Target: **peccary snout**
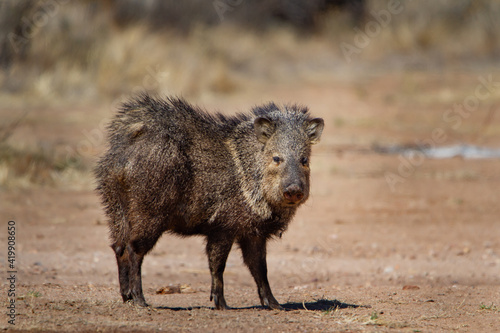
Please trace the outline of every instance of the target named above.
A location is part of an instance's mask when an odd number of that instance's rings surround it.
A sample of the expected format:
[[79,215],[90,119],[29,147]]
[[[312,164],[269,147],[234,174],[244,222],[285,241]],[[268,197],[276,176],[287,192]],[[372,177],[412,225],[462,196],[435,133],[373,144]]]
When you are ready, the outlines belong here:
[[287,186],[284,191],[283,196],[287,202],[287,203],[292,204],[296,204],[300,202],[304,197],[304,193],[302,189],[299,185],[295,184],[290,184],[292,185]]

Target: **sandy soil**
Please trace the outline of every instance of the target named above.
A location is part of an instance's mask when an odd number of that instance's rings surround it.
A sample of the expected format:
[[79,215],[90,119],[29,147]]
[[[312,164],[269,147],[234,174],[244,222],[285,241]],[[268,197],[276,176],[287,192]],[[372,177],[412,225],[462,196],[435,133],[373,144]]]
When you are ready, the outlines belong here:
[[[152,307],[144,309],[121,303],[114,256],[108,244],[106,223],[89,175],[74,178],[74,182],[63,181],[54,186],[13,187],[0,190],[2,224],[1,269],[7,277],[6,245],[8,219],[16,222],[16,326],[9,325],[7,315],[2,315],[1,327],[7,330],[89,331],[267,331],[280,332],[301,331],[494,332],[500,321],[500,231],[499,216],[500,160],[424,159],[416,165],[406,165],[400,155],[378,155],[370,149],[373,144],[404,144],[431,138],[434,128],[443,128],[448,137],[443,144],[462,142],[492,146],[500,144],[500,118],[489,111],[500,106],[499,93],[486,100],[456,130],[443,120],[443,112],[475,92],[478,76],[492,73],[491,69],[471,71],[396,73],[330,82],[313,82],[305,88],[298,83],[283,87],[259,87],[225,97],[209,96],[196,101],[211,109],[217,108],[230,113],[267,100],[300,102],[311,107],[313,114],[324,117],[326,125],[323,141],[316,147],[312,161],[312,195],[282,238],[270,243],[268,253],[269,277],[274,294],[287,311],[271,311],[261,309],[253,280],[241,261],[239,250],[233,249],[225,273],[226,299],[232,310],[216,311],[209,299],[210,278],[201,238],[179,238],[166,234],[146,259],[143,268],[144,295]],[[77,148],[110,112],[107,105],[69,110],[61,107],[43,108],[31,113],[11,139],[29,144],[38,141]],[[84,156],[90,164],[104,148],[98,140]],[[8,281],[3,277],[1,305],[6,313]],[[401,177],[393,188],[386,182],[388,172]],[[178,293],[156,294],[157,289],[169,286]],[[11,110],[2,110],[1,117],[9,121],[15,118]]]

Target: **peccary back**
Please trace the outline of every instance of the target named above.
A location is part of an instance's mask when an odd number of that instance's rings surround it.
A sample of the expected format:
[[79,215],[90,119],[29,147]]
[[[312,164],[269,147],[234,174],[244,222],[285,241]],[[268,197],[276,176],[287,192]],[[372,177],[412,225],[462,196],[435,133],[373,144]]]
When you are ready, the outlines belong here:
[[123,105],[109,126],[109,149],[96,166],[97,188],[109,220],[110,237],[118,264],[121,293],[124,301],[132,300],[141,306],[146,304],[143,296],[140,270],[143,258],[152,248],[164,231],[184,235],[202,234],[207,237],[207,251],[212,278],[212,296],[218,309],[226,308],[223,293],[222,275],[227,257],[233,243],[237,241],[242,250],[243,257],[257,283],[262,304],[274,308],[281,307],[272,295],[268,282],[265,256],[267,239],[284,231],[297,209],[309,196],[309,164],[311,145],[319,141],[323,127],[323,119],[310,117],[306,108],[294,105],[278,106],[272,103],[253,109],[250,113],[233,116],[211,114],[190,105],[181,99],[171,98],[163,100],[143,95]]

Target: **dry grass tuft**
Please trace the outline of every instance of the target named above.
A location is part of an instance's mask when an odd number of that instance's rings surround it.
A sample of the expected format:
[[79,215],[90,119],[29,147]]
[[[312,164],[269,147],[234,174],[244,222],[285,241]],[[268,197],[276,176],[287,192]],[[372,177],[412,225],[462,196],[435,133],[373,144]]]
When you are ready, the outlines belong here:
[[12,123],[0,127],[0,188],[27,188],[34,185],[45,186],[55,186],[64,183],[75,183],[76,178],[86,182],[90,176],[89,169],[78,154],[59,153],[55,147],[48,143],[34,147],[27,147],[21,144],[13,144],[8,141],[10,137],[23,120],[24,116]]
[[56,186],[64,182],[76,173],[83,174],[87,174],[88,170],[77,156],[69,158],[66,156],[59,156],[49,147],[17,147],[4,143],[0,144],[0,188],[27,188],[31,186]]

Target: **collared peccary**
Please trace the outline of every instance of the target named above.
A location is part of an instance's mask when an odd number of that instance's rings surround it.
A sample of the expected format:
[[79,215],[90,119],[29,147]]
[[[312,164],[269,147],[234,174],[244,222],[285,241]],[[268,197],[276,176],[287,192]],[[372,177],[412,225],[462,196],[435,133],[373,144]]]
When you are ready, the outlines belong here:
[[124,301],[132,300],[138,305],[147,306],[142,292],[141,267],[143,259],[164,232],[182,235],[204,235],[212,282],[210,300],[214,299],[217,310],[227,308],[223,292],[223,274],[227,258],[233,244],[238,242],[244,260],[257,284],[260,300],[263,306],[275,309],[282,308],[271,292],[267,277],[266,248],[267,240],[282,233],[286,229],[296,210],[309,196],[309,163],[312,145],[319,141],[324,125],[323,119],[310,117],[307,108],[294,105],[278,106],[273,103],[254,108],[251,112],[232,116],[208,113],[177,98],[160,99],[144,94],[123,105],[109,126],[109,149],[96,166],[97,189],[109,220],[111,244],[117,259],[121,294]]

